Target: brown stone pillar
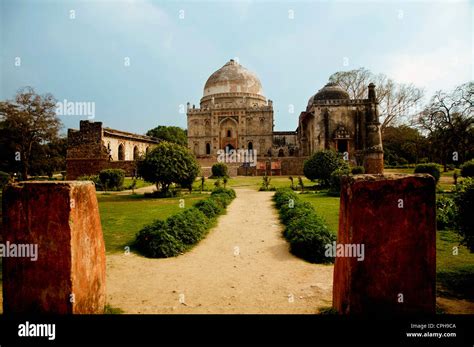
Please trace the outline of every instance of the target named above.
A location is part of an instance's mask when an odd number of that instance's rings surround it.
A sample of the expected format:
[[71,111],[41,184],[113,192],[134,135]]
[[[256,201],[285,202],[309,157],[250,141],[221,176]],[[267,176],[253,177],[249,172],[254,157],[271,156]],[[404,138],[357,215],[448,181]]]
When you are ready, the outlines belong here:
[[39,313],[80,314],[103,313],[106,299],[105,284],[105,249],[94,185],[90,182],[63,181],[59,182],[31,182],[9,184],[3,191],[3,244],[18,245],[28,245],[30,253],[37,244],[37,258],[35,262],[32,257],[3,257],[3,299],[4,313]]
[[340,249],[341,245],[363,245],[364,257],[348,257],[349,252],[342,253],[346,257],[336,257],[333,290],[333,305],[340,313],[347,314],[392,313],[435,313],[436,244],[435,182],[431,176],[422,174],[415,175],[360,175],[344,178],[342,182],[338,237],[337,242]]

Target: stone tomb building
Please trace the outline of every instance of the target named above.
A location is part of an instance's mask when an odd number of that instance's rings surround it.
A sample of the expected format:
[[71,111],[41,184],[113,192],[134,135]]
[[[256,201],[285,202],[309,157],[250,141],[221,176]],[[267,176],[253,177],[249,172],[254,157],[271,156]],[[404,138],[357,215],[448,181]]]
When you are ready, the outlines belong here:
[[383,153],[374,84],[368,85],[368,99],[351,99],[346,91],[336,84],[329,83],[310,98],[306,109],[299,117],[297,130],[293,131],[274,131],[273,103],[264,96],[262,84],[255,74],[232,59],[210,76],[204,85],[203,96],[200,101],[200,108],[188,105],[187,118],[188,146],[200,161],[202,167],[209,167],[217,158],[218,150],[235,150],[240,149],[257,150],[258,160],[262,162],[274,161],[279,162],[280,174],[302,174],[303,161],[314,152],[325,149],[331,149],[344,154],[346,158],[355,165],[364,165],[367,173],[383,173]]
[[155,145],[159,143],[157,139],[147,136],[135,134],[103,127],[101,122],[80,121],[80,130],[68,129],[68,145],[66,162],[67,170],[67,179],[75,179],[80,176],[98,174],[101,170],[109,168],[115,168],[125,170],[127,176],[132,176],[135,172],[136,164],[135,160],[140,156],[145,154]]

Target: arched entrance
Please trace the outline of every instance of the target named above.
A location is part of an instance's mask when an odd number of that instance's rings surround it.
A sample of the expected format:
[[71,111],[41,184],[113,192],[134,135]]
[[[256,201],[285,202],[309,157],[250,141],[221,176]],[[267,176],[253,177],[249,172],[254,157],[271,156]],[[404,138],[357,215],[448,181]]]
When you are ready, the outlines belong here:
[[120,144],[118,148],[118,160],[125,160],[125,156],[124,145],[122,144]]
[[[238,124],[235,119],[230,117],[225,117],[219,124],[219,148],[224,149],[228,148],[231,149],[239,148],[238,139]],[[227,147],[230,145],[231,147]]]
[[235,148],[232,144],[228,143],[225,147],[225,151],[228,152],[231,150],[235,150]]

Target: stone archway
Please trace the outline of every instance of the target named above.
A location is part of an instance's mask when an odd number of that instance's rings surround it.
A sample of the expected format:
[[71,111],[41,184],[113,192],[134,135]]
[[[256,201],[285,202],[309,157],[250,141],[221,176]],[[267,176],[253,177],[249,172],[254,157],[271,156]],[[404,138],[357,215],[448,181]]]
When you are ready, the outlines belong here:
[[226,117],[220,121],[219,126],[219,144],[221,149],[223,149],[230,145],[232,146],[232,150],[239,147],[238,140],[238,124],[236,120],[230,117]]
[[122,144],[119,144],[118,149],[118,160],[120,161],[125,160],[125,151],[124,144],[120,143]]

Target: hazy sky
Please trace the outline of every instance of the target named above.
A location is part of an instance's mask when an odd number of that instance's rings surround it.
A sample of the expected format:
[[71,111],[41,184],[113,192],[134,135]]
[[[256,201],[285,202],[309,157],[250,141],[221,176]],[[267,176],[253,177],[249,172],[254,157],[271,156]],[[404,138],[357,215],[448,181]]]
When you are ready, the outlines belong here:
[[[31,85],[40,93],[50,92],[59,100],[95,102],[96,119],[109,127],[132,132],[143,133],[159,124],[186,127],[186,115],[180,112],[180,106],[190,102],[198,107],[206,79],[232,57],[259,76],[266,96],[274,101],[275,117],[275,130],[295,130],[300,111],[305,109],[308,98],[324,85],[331,74],[338,71],[365,67],[376,73],[383,73],[400,82],[412,83],[425,89],[428,95],[439,89],[448,89],[473,79],[473,33],[474,1],[334,1],[227,1],[18,1],[0,0],[1,85],[0,99],[10,99],[21,86]],[[61,116],[65,128],[78,128],[81,116]],[[15,64],[21,57],[21,65]]]

